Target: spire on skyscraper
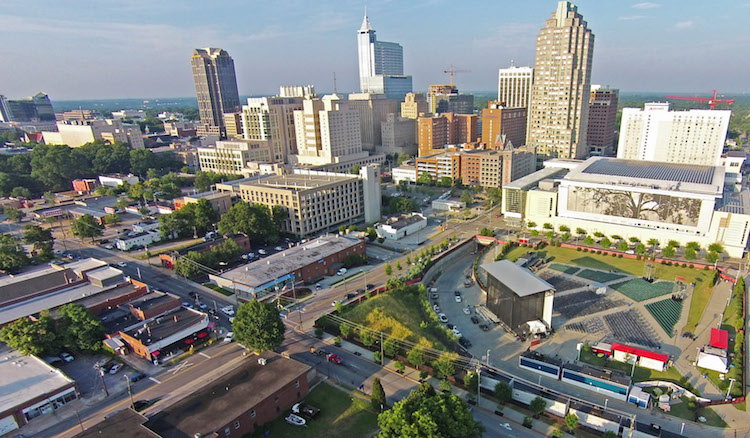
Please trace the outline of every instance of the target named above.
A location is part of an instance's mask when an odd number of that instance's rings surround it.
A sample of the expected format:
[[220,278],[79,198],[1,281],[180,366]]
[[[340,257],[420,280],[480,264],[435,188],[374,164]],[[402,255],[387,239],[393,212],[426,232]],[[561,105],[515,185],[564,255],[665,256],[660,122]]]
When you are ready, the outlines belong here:
[[360,28],[360,31],[372,31],[373,29],[369,21],[369,20],[366,7],[365,8],[365,12],[362,24]]

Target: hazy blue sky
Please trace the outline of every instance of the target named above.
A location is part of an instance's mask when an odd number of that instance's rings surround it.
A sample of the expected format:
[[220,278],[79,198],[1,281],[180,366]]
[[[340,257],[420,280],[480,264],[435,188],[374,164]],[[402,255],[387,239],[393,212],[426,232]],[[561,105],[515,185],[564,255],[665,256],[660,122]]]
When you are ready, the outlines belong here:
[[[366,6],[379,40],[400,42],[404,47],[405,72],[414,76],[414,89],[425,90],[430,83],[446,83],[449,77],[441,72],[451,64],[472,72],[456,75],[456,84],[463,90],[497,90],[497,69],[508,66],[512,59],[518,65],[534,65],[535,37],[558,3],[551,0],[508,1],[436,0],[405,1],[243,0],[202,1],[180,0],[105,2],[98,0],[1,0],[0,5],[0,60],[0,94],[16,98],[44,91],[53,99],[192,96],[194,91],[189,60],[193,47],[224,47],[235,60],[240,94],[275,94],[280,84],[314,84],[319,92],[331,91],[335,70],[340,91],[355,91],[358,87],[356,36]],[[715,88],[725,93],[750,92],[747,76],[750,69],[750,35],[746,28],[750,12],[750,0],[711,2],[702,0],[644,1],[582,0],[575,3],[596,36],[592,82],[606,84],[624,91],[673,91],[703,93]]]

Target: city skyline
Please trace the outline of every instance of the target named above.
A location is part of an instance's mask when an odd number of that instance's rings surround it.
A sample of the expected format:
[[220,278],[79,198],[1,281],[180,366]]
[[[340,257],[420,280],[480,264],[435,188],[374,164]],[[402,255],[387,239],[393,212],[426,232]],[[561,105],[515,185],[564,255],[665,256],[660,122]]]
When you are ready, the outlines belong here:
[[[452,25],[437,31],[435,24],[445,19],[447,2],[439,0],[397,4],[382,2],[333,2],[310,4],[300,1],[254,4],[228,2],[223,8],[202,9],[190,4],[134,2],[128,5],[84,7],[44,1],[31,4],[14,0],[0,4],[5,57],[16,60],[0,73],[1,94],[15,98],[46,92],[55,100],[139,97],[182,97],[194,95],[190,65],[186,60],[195,48],[212,46],[226,49],[235,60],[240,95],[272,95],[285,84],[314,84],[322,92],[332,91],[335,71],[338,91],[355,92],[359,87],[356,37],[365,9],[380,39],[401,43],[404,51],[404,71],[414,77],[414,91],[425,91],[429,84],[450,82],[443,70],[452,65],[472,72],[456,74],[455,84],[462,90],[496,91],[498,68],[508,68],[512,59],[517,66],[533,66],[537,34],[556,7],[557,1],[534,2],[531,7],[514,8],[502,3],[472,2],[450,10]],[[750,10],[750,2],[725,2],[720,9],[698,1],[676,2],[631,2],[606,5],[588,0],[574,2],[597,37],[591,83],[611,86],[626,92],[669,91],[704,94],[715,88],[724,94],[750,92],[742,76],[750,63],[740,50],[750,44],[750,37],[742,32],[742,19]]]

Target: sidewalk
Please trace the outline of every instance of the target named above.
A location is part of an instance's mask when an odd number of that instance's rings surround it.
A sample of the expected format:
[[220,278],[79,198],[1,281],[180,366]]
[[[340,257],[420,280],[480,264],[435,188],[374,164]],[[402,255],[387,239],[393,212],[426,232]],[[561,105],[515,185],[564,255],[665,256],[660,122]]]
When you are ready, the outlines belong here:
[[[392,373],[400,376],[415,383],[415,386],[423,382],[419,378],[419,371],[407,366],[403,374],[397,372],[394,365],[398,362],[385,357],[383,368]],[[526,414],[518,411],[509,404],[502,409],[503,417],[496,416],[498,422],[503,423],[510,421],[516,423],[519,427],[523,427],[522,425]],[[342,339],[340,348],[368,360],[373,361],[373,352],[350,342]],[[498,404],[482,395],[478,404],[473,407],[479,409],[490,415],[494,415]],[[540,420],[534,419],[531,430],[539,433],[549,437],[556,428]],[[469,399],[469,394],[466,390],[453,386],[450,392],[463,400]],[[439,391],[439,385],[440,381],[434,377],[430,377],[424,381],[429,383]],[[332,346],[334,337],[325,332],[321,341]],[[572,435],[565,433],[564,437],[572,437]],[[386,393],[390,392],[386,388]]]

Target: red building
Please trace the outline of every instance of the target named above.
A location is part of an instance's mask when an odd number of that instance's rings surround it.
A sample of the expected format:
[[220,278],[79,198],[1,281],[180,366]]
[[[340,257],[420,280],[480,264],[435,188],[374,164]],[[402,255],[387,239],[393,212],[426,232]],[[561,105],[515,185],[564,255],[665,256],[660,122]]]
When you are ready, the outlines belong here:
[[78,192],[80,194],[88,193],[92,192],[100,185],[98,179],[77,179],[72,181],[73,190]]

